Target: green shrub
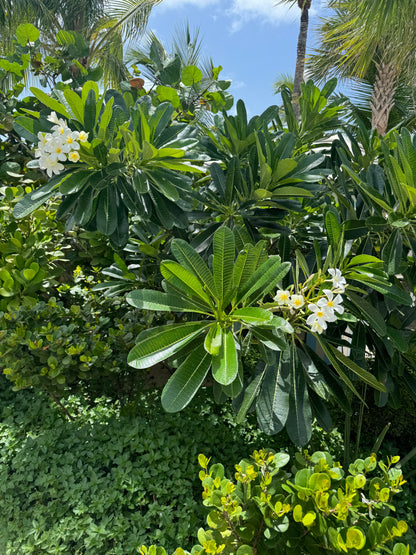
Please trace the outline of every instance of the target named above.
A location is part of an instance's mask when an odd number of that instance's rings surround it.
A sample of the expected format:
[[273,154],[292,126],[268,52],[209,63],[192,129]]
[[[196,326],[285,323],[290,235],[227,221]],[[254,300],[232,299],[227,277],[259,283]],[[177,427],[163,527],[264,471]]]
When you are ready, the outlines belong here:
[[391,503],[394,495],[401,491],[401,487],[405,482],[400,468],[395,466],[399,461],[399,456],[388,458],[387,464],[377,460],[374,454],[364,460],[358,459],[350,465],[347,472],[325,452],[297,454],[290,474],[283,470],[291,458],[287,453],[275,453],[263,450],[254,452],[251,460],[244,459],[236,466],[235,483],[226,478],[222,464],[214,464],[208,469],[209,460],[203,455],[199,455],[204,504],[212,509],[207,518],[209,530],[200,529],[198,533],[199,546],[193,547],[192,554],[219,553],[231,555],[308,554],[319,555],[324,552],[329,554],[342,553],[369,555],[384,552],[399,555],[409,554],[409,545],[394,542],[408,531],[408,524],[389,515],[394,508]]
[[230,409],[216,405],[202,391],[193,405],[180,414],[167,414],[160,411],[158,395],[152,391],[141,396],[137,403],[124,407],[122,417],[109,401],[100,400],[94,408],[85,408],[74,396],[65,402],[67,409],[78,418],[72,423],[42,394],[29,390],[13,392],[5,378],[0,378],[4,388],[0,396],[0,554],[5,555],[54,553],[108,555],[136,553],[140,545],[156,543],[171,552],[179,545],[193,545],[197,531],[204,521],[204,509],[200,502],[200,486],[198,478],[198,452],[209,451],[222,460],[232,461],[243,456],[249,446],[253,449],[264,443],[266,438],[258,433],[254,424],[234,426]]
[[52,297],[45,301],[41,300],[32,306],[25,305],[0,313],[1,328],[0,337],[0,369],[19,389],[31,386],[45,390],[58,398],[80,389],[91,398],[105,394],[121,399],[134,395],[140,382],[140,373],[128,366],[126,360],[128,352],[134,345],[134,338],[143,327],[141,313],[132,313],[120,298],[107,299],[91,291],[95,279],[86,277],[78,267],[74,275],[75,286],[63,285],[56,290],[59,299]]

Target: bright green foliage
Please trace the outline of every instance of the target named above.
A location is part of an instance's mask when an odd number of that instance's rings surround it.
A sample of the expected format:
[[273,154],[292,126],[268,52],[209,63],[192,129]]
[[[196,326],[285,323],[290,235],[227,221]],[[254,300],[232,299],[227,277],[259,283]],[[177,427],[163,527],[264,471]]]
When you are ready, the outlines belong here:
[[[184,123],[172,123],[174,108],[169,102],[160,103],[155,109],[150,103],[150,98],[137,99],[137,91],[128,92],[123,95],[111,90],[104,96],[100,95],[96,83],[89,81],[84,84],[81,97],[70,89],[55,92],[58,99],[50,97],[39,89],[32,88],[33,93],[39,101],[68,120],[70,129],[88,132],[88,140],[80,145],[80,164],[69,163],[62,174],[54,176],[47,184],[28,195],[15,207],[14,217],[21,218],[60,192],[64,196],[56,217],[68,219],[67,228],[76,225],[94,227],[109,237],[116,247],[124,246],[128,238],[128,223],[129,213],[147,217],[158,224],[168,228],[173,226],[184,227],[188,224],[183,210],[188,206],[182,201],[189,197],[191,190],[191,179],[185,174],[202,172],[198,165],[197,141],[195,129]],[[23,115],[16,120],[31,142],[38,143],[37,132],[49,132],[54,123],[42,118],[37,120]],[[35,160],[29,166],[36,167],[39,163]]]
[[234,457],[240,458],[266,440],[250,422],[236,428],[228,411],[218,407],[205,395],[199,395],[197,408],[189,408],[180,414],[168,414],[161,411],[158,396],[151,391],[137,397],[137,402],[126,406],[121,414],[108,399],[94,399],[91,408],[74,396],[63,402],[76,421],[69,421],[56,405],[51,407],[46,396],[32,390],[13,392],[4,377],[0,378],[0,554],[5,555],[32,553],[90,553],[96,555],[129,555],[137,552],[142,545],[154,543],[172,553],[178,545],[189,546],[195,542],[197,529],[203,525],[205,509],[200,502],[200,485],[198,477],[198,453],[210,451],[219,459],[232,461]]
[[282,469],[291,459],[286,453],[274,453],[263,450],[254,452],[251,460],[245,459],[236,465],[235,482],[225,478],[222,464],[215,464],[208,468],[208,460],[204,455],[199,455],[204,504],[211,509],[207,519],[209,530],[200,529],[198,533],[199,546],[194,547],[192,554],[219,553],[234,555],[246,554],[271,555],[342,553],[369,555],[373,553],[409,554],[409,547],[399,543],[394,544],[408,529],[407,524],[387,515],[393,508],[391,501],[405,482],[399,468],[395,466],[400,457],[389,458],[387,465],[372,455],[364,460],[359,459],[349,466],[348,473],[325,452],[306,453],[297,455],[290,475]]
[[74,287],[62,286],[58,289],[60,300],[51,297],[46,301],[33,299],[31,304],[26,303],[16,308],[0,313],[0,354],[2,371],[15,385],[16,389],[31,387],[44,390],[58,397],[66,396],[71,392],[80,391],[92,396],[105,394],[121,399],[132,396],[136,393],[140,379],[126,364],[127,353],[134,344],[134,338],[143,326],[138,316],[127,311],[119,299],[102,299],[92,293],[78,270]]
[[175,108],[178,119],[182,121],[203,120],[209,112],[216,113],[223,110],[229,110],[233,104],[233,96],[226,91],[231,86],[231,81],[218,79],[222,66],[216,67],[211,63],[208,67],[204,67],[200,59],[201,42],[198,37],[198,30],[192,37],[188,25],[178,35],[172,46],[173,52],[168,53],[154,33],[148,33],[146,48],[134,48],[130,50],[128,56],[133,63],[133,69],[138,72],[136,65],[142,68],[144,76],[153,83],[149,93],[155,106],[160,102],[169,101]]
[[164,389],[161,402],[167,411],[179,411],[189,403],[205,379],[210,368],[215,381],[234,398],[242,389],[242,377],[241,350],[244,330],[275,329],[276,341],[282,332],[292,332],[292,328],[288,322],[257,306],[257,301],[272,291],[289,271],[289,264],[281,262],[279,256],[265,258],[264,245],[249,246],[235,258],[235,244],[233,231],[223,226],[214,234],[212,271],[189,244],[182,240],[176,239],[172,241],[171,249],[178,262],[165,261],[161,264],[164,292],[140,289],[127,294],[127,301],[137,308],[171,312],[187,312],[200,314],[202,320],[172,324],[144,331],[138,336],[136,345],[129,354],[128,363],[135,368],[146,368],[175,355],[178,368]]
[[58,285],[57,279],[62,272],[60,262],[65,256],[64,251],[69,246],[64,237],[62,224],[55,222],[54,211],[49,207],[35,211],[31,216],[19,222],[12,217],[12,211],[17,201],[21,200],[24,195],[22,187],[0,187],[1,211],[0,209],[0,310],[17,309],[22,305],[27,308],[36,303],[38,294],[47,288]]

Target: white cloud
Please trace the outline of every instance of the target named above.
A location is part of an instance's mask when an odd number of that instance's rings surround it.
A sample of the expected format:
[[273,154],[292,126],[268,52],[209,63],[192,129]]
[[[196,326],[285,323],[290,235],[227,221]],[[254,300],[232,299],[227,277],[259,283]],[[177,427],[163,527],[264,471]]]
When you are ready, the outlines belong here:
[[183,7],[192,6],[200,8],[203,8],[214,5],[219,3],[219,0],[164,0],[157,8],[158,10],[167,9],[175,9]]
[[290,9],[290,5],[277,5],[277,0],[232,0],[231,7],[226,11],[233,19],[232,30],[237,31],[247,22],[254,19],[260,20],[262,22],[268,22],[274,24],[293,22],[297,21],[299,17],[298,10],[294,8]]

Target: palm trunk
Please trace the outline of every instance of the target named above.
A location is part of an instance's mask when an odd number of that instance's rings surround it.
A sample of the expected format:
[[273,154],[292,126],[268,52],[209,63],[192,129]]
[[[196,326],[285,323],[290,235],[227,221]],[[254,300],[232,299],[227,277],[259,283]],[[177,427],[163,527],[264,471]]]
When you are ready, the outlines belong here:
[[377,130],[380,135],[385,135],[388,125],[389,116],[394,104],[394,96],[397,89],[397,74],[395,66],[392,64],[382,62],[377,65],[377,74],[372,95],[370,104],[372,112],[372,128]]
[[301,95],[301,84],[304,80],[304,71],[306,52],[307,37],[309,20],[309,11],[311,4],[311,0],[298,0],[298,4],[302,11],[301,13],[300,28],[298,37],[296,66],[293,86],[292,101],[292,105],[297,119],[300,120],[300,112],[299,99]]

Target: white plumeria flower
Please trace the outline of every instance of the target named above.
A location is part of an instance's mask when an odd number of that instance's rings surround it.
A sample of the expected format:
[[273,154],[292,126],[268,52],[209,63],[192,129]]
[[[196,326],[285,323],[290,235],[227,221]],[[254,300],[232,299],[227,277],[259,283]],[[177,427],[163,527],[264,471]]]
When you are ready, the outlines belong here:
[[47,118],[47,120],[53,123],[58,124],[59,124],[60,121],[55,111],[53,111]]
[[80,158],[80,156],[78,152],[76,151],[71,151],[68,155],[68,160],[72,162],[78,162]]
[[332,268],[328,270],[328,272],[332,277],[332,281],[334,288],[337,292],[343,293],[345,291],[345,287],[347,283],[345,278],[342,275],[341,270]]
[[317,332],[318,334],[322,334],[324,330],[328,329],[327,328],[327,324],[324,322],[321,326],[317,320],[314,320],[311,325],[311,331],[313,332]]
[[64,150],[64,146],[61,141],[56,140],[51,143],[50,148],[50,154],[52,158],[55,158],[60,161],[66,161],[67,158]]
[[63,172],[64,168],[63,164],[59,163],[58,159],[54,158],[50,156],[46,156],[48,157],[44,157],[39,160],[40,168],[46,170],[48,176],[51,177],[55,174],[58,175],[62,170]]
[[83,143],[87,142],[88,138],[88,133],[84,131],[80,131],[78,136],[78,140]]
[[297,294],[291,296],[288,303],[288,304],[291,308],[298,309],[302,308],[304,306],[305,302],[303,295]]
[[71,131],[64,120],[59,118],[58,123],[58,124],[52,127],[52,129],[56,135],[63,137],[64,136],[69,132],[71,132]]
[[70,132],[65,135],[65,138],[63,144],[63,148],[65,152],[68,152],[72,150],[79,150],[80,146],[78,142],[77,141],[78,137],[78,133],[76,132]]
[[344,308],[341,303],[344,301],[342,297],[339,293],[334,299],[334,295],[333,291],[324,288],[323,292],[327,298],[321,298],[317,303],[318,306],[328,310],[332,314],[336,317],[335,315],[335,311],[340,314],[344,314]]
[[307,318],[307,324],[311,326],[314,321],[317,321],[320,326],[326,329],[326,322],[332,322],[336,320],[336,316],[327,309],[327,308],[319,306],[316,304],[312,303],[308,305],[308,310],[313,313]]
[[280,306],[288,306],[289,302],[290,294],[290,292],[286,290],[278,290],[276,294],[274,298],[274,299],[278,304]]

